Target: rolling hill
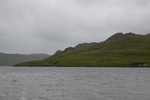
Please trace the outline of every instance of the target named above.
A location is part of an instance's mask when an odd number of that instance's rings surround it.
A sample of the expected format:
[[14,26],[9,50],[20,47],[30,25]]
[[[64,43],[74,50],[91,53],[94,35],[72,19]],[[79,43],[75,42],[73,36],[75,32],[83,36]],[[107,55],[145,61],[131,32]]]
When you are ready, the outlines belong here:
[[100,67],[104,66],[111,67],[135,67],[133,66],[140,67],[146,67],[150,66],[150,34],[143,35],[132,33],[124,33],[126,34],[121,33],[117,33],[110,37],[106,40],[102,42],[96,43],[97,42],[90,43],[86,43],[78,44],[77,46],[73,47],[69,47],[67,48],[63,51],[58,50],[54,55],[45,59],[37,61],[34,61],[17,64],[16,66],[59,66],[72,67],[70,66],[77,67],[75,66],[82,67]]
[[19,54],[10,54],[0,53],[0,66],[10,66],[14,65],[18,63],[30,61],[37,60],[41,60],[50,56],[51,55],[45,54],[31,54],[27,55]]

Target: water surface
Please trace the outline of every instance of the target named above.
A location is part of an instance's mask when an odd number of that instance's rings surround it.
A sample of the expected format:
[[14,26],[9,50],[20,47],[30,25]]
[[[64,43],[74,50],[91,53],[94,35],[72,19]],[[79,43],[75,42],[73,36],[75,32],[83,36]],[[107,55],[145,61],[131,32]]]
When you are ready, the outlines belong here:
[[16,68],[10,67],[0,67],[0,100],[150,100],[150,69],[148,68],[93,68],[86,68],[76,67],[71,68],[63,67],[48,67],[44,68],[38,67]]

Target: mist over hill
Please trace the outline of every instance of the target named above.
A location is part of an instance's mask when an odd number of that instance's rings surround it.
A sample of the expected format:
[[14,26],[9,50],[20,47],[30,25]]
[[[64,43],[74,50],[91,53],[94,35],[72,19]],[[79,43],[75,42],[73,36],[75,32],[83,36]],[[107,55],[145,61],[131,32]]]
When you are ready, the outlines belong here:
[[113,67],[127,67],[131,66],[142,67],[146,67],[150,66],[150,34],[143,35],[139,34],[131,33],[124,33],[126,34],[121,33],[117,33],[110,37],[106,40],[102,42],[96,43],[97,42],[90,43],[86,43],[78,44],[77,46],[73,47],[69,47],[67,48],[63,51],[58,50],[54,55],[43,60],[38,61],[34,61],[18,64],[15,66],[69,66],[67,67],[74,66],[72,67],[79,66],[93,67],[95,66],[99,67],[104,66]]
[[19,54],[12,54],[0,53],[0,66],[10,66],[14,65],[18,63],[30,61],[37,60],[41,60],[45,58],[51,56],[47,54],[31,54],[27,55]]

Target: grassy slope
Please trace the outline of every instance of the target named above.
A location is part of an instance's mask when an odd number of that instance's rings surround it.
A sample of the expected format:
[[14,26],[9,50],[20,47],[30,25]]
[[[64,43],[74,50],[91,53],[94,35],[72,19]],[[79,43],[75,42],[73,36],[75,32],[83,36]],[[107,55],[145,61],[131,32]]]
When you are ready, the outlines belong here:
[[97,66],[139,66],[136,64],[141,63],[146,63],[150,64],[150,35],[138,35],[130,33],[126,34],[125,34],[120,33],[116,34],[107,39],[106,41],[98,43],[86,43],[80,44],[73,48],[73,47],[66,48],[64,51],[58,51],[52,56],[43,60],[37,61],[28,62],[19,64],[16,66],[90,66],[88,67]]

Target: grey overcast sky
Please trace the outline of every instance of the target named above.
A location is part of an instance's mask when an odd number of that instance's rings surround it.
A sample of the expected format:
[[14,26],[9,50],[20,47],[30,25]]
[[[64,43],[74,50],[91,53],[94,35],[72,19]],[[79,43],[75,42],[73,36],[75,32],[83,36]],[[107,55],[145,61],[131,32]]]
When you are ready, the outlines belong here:
[[58,50],[62,50],[70,46],[74,46],[79,43],[90,42],[100,42],[106,39],[110,36],[117,32],[124,32],[122,33],[132,32],[141,34],[145,34],[150,33],[150,0],[0,0],[0,52],[9,53],[21,53],[25,54],[34,53],[46,53],[53,54]]

